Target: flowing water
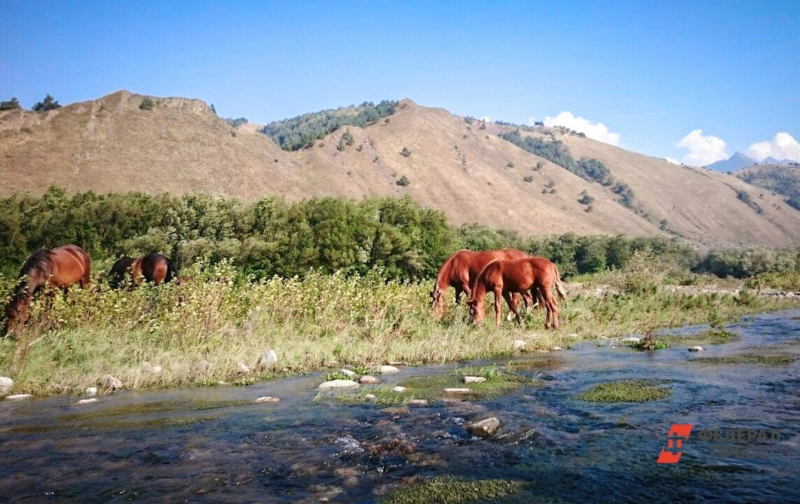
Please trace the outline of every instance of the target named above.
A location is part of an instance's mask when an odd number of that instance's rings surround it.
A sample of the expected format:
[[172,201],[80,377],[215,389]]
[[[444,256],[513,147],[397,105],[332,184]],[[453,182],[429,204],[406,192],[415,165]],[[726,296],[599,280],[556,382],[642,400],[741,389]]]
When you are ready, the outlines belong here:
[[[145,502],[376,502],[397,490],[443,475],[465,480],[500,479],[523,483],[519,490],[500,499],[505,502],[672,502],[677,501],[773,502],[800,501],[800,365],[796,362],[774,366],[691,362],[699,356],[681,345],[651,353],[606,343],[588,342],[563,352],[514,358],[517,371],[538,381],[502,397],[481,401],[437,401],[428,406],[386,407],[368,402],[349,404],[334,400],[316,400],[319,375],[234,387],[117,393],[80,407],[75,397],[59,397],[23,402],[0,401],[0,501],[21,502]],[[728,327],[742,338],[723,345],[706,346],[703,357],[748,354],[800,356],[800,310],[754,316]],[[575,396],[598,383],[633,379],[657,379],[672,392],[668,398],[649,402],[597,403],[580,401]],[[694,425],[677,464],[656,464],[674,423]],[[707,437],[716,428],[728,433],[740,428],[752,431],[737,459],[733,450],[712,456],[713,439]],[[474,438],[465,431],[465,423],[493,416],[501,420],[501,429],[489,439]],[[388,384],[411,377],[452,373],[455,366],[404,368],[400,374],[383,376]],[[255,397],[278,396],[281,402],[254,404]],[[678,332],[687,336],[703,328],[694,326]],[[762,431],[771,438],[755,438]]]

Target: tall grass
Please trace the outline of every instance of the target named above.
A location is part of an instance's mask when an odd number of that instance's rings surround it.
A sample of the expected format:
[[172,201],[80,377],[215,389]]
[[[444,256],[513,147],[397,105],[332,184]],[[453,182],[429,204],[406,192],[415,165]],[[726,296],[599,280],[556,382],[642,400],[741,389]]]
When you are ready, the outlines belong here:
[[[694,295],[669,293],[657,288],[599,296],[581,294],[560,305],[560,315],[566,322],[557,330],[543,331],[544,314],[540,310],[527,317],[522,327],[509,322],[498,328],[489,323],[473,326],[465,308],[448,307],[441,322],[433,322],[428,306],[430,283],[406,283],[387,281],[376,270],[365,276],[329,275],[312,272],[302,278],[275,278],[258,281],[245,277],[227,263],[212,266],[197,265],[187,272],[193,279],[185,284],[114,291],[99,281],[87,290],[72,289],[67,298],[57,294],[48,309],[45,296],[31,303],[31,320],[15,339],[0,339],[0,374],[15,378],[15,391],[41,394],[77,392],[102,383],[108,373],[121,380],[126,388],[149,388],[234,382],[334,369],[348,365],[370,367],[396,361],[412,364],[437,363],[513,354],[515,339],[527,340],[526,350],[570,345],[574,340],[635,333],[651,329],[710,321],[711,315],[729,320],[747,313],[790,307],[792,301],[752,297],[745,300],[721,294]],[[259,366],[259,357],[272,348],[280,358],[275,366]],[[7,301],[13,281],[0,278],[1,287]],[[242,362],[253,371],[245,375],[238,365]]]

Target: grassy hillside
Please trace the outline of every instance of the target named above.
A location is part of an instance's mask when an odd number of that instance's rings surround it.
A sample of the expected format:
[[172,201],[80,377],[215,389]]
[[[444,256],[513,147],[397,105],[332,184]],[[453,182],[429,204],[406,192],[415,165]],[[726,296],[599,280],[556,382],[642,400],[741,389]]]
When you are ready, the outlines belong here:
[[786,203],[799,211],[800,211],[800,165],[757,165],[742,169],[734,173],[735,176],[751,184],[767,190],[771,192],[786,196]]
[[[306,139],[306,147],[288,153],[251,125],[234,128],[201,101],[178,98],[152,98],[156,105],[148,111],[139,107],[145,97],[121,91],[93,101],[76,103],[43,114],[19,110],[0,112],[0,197],[27,190],[40,195],[53,183],[73,192],[92,190],[98,192],[137,190],[152,193],[169,192],[176,195],[201,192],[255,201],[267,195],[283,195],[290,201],[323,196],[343,196],[359,200],[366,197],[408,195],[420,204],[443,211],[452,224],[475,223],[518,231],[524,235],[565,233],[676,237],[696,243],[701,248],[749,245],[789,246],[800,241],[800,213],[788,208],[780,197],[759,193],[736,177],[678,166],[561,131],[521,132],[549,141],[558,140],[577,163],[583,158],[600,161],[614,182],[606,186],[499,137],[515,130],[512,126],[485,123],[401,100],[392,114],[362,126],[342,126],[319,139]],[[750,201],[741,199],[741,192],[749,193]],[[627,191],[634,195],[621,203]]]

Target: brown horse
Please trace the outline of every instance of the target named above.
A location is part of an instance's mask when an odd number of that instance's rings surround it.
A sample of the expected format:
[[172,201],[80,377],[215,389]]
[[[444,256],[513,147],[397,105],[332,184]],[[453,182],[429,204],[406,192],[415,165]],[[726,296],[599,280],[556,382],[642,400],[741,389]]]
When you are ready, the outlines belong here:
[[64,245],[51,250],[41,249],[30,256],[23,265],[19,275],[19,281],[12,298],[6,307],[6,320],[2,335],[12,333],[16,326],[24,324],[29,317],[28,306],[33,295],[47,285],[51,288],[58,288],[64,290],[76,283],[80,283],[81,288],[85,288],[89,284],[91,273],[91,260],[88,254],[81,248],[75,245]]
[[487,292],[494,292],[495,298],[495,306],[496,324],[500,325],[501,296],[505,299],[516,318],[518,323],[522,323],[511,294],[529,291],[534,295],[543,297],[546,310],[545,329],[551,326],[556,329],[559,325],[557,304],[552,294],[551,286],[555,285],[558,294],[561,299],[566,300],[566,294],[557,268],[555,264],[543,257],[528,257],[523,259],[509,260],[497,260],[488,264],[478,276],[472,284],[472,294],[468,303],[470,307],[470,312],[475,323],[480,322],[485,316],[485,306],[484,302]]
[[116,289],[122,287],[128,280],[130,273],[130,268],[136,259],[131,257],[126,256],[117,260],[113,265],[107,276],[108,283],[110,287]]
[[[133,259],[129,266],[122,269],[129,275],[133,285],[139,285],[144,281],[152,283],[157,286],[163,283],[167,283],[178,279],[178,271],[174,262],[168,258],[158,253],[152,253],[140,258]],[[115,266],[122,261],[127,258],[122,258],[115,263]],[[114,271],[112,266],[112,272]]]
[[[441,318],[445,306],[444,294],[449,287],[455,287],[455,305],[459,304],[462,293],[466,293],[468,297],[472,294],[470,285],[487,264],[494,260],[501,259],[507,260],[528,257],[525,253],[516,249],[506,249],[486,251],[472,251],[464,249],[456,252],[449,257],[439,270],[433,289],[429,293],[435,320]],[[527,308],[534,304],[526,291],[523,296]]]

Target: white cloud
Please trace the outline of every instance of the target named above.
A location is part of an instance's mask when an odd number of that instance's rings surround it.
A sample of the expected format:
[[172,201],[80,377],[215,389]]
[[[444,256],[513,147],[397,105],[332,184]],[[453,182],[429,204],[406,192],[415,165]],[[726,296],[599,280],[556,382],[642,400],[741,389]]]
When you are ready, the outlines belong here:
[[788,159],[795,161],[800,162],[800,143],[789,134],[785,132],[778,132],[772,140],[759,142],[753,144],[747,149],[746,154],[751,157],[759,161],[771,156],[779,160]]
[[690,152],[681,160],[685,164],[695,166],[705,166],[720,160],[726,159],[729,157],[726,152],[726,145],[724,141],[716,136],[708,135],[703,135],[703,131],[699,129],[691,132],[678,142],[677,147],[686,149]]
[[681,163],[681,162],[675,159],[670,157],[666,157],[665,160],[673,164],[680,165]]
[[574,116],[571,112],[563,111],[555,117],[546,117],[544,121],[545,126],[551,127],[554,126],[562,126],[583,133],[589,138],[613,145],[618,145],[620,141],[620,136],[616,133],[610,132],[607,126],[601,123],[593,123],[587,119]]

